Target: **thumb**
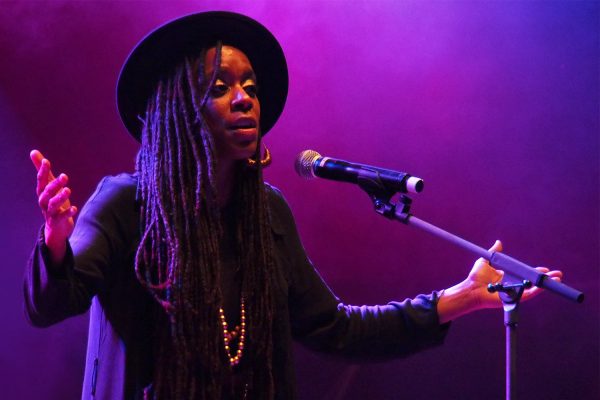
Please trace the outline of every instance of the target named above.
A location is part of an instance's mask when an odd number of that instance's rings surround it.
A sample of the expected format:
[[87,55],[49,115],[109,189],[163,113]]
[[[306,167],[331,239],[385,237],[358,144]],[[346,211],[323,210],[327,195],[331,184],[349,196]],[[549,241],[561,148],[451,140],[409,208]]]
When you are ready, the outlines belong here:
[[489,250],[491,252],[500,252],[503,250],[503,246],[501,241],[500,240],[496,240],[495,242]]

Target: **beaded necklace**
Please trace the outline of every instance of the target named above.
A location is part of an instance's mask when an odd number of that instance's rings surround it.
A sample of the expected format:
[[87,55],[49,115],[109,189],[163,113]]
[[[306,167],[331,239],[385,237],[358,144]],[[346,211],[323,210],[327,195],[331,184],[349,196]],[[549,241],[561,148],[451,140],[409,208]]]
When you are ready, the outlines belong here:
[[[246,327],[245,304],[243,296],[241,299],[240,321],[240,325],[235,326],[233,330],[229,331],[223,308],[219,308],[219,313],[221,322],[223,329],[223,337],[224,347],[230,363],[232,367],[238,365],[243,354],[244,345],[245,341]],[[234,356],[232,355],[231,346],[236,339],[237,341],[237,350]]]

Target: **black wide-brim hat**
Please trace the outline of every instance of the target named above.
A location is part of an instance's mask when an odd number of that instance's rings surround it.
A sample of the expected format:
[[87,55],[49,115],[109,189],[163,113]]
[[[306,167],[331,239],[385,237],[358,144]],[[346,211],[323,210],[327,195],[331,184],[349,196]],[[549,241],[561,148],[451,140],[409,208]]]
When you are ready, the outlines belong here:
[[122,68],[117,85],[117,105],[120,116],[129,133],[140,142],[142,123],[139,118],[144,116],[148,99],[152,96],[158,82],[167,78],[170,73],[188,57],[198,57],[203,49],[214,46],[219,39],[224,45],[232,46],[244,52],[250,61],[254,70],[259,88],[258,98],[261,106],[260,125],[263,136],[271,129],[281,114],[286,100],[288,89],[288,70],[283,50],[274,36],[260,23],[246,16],[236,13],[219,11],[192,14],[171,21],[155,29],[140,41],[129,55]]

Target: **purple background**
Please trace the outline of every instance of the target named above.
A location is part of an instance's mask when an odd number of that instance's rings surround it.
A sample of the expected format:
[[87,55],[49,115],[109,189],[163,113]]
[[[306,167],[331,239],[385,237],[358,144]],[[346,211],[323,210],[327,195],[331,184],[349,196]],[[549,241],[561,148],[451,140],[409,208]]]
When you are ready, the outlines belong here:
[[[224,9],[245,13],[263,22],[280,39],[290,66],[290,92],[286,110],[266,141],[275,157],[266,179],[283,190],[295,214],[307,251],[333,290],[347,303],[372,305],[450,286],[466,276],[475,257],[421,231],[382,219],[373,213],[368,198],[352,185],[323,181],[302,181],[291,168],[296,154],[309,147],[329,156],[406,171],[425,178],[426,190],[414,199],[414,214],[486,247],[500,237],[508,254],[535,265],[550,265],[564,270],[567,283],[587,293],[586,302],[579,305],[547,293],[522,307],[519,337],[520,397],[543,399],[599,399],[599,154],[599,36],[600,6],[598,2],[495,2],[291,1],[205,2],[0,2],[0,166],[3,276],[0,293],[3,323],[0,343],[0,398],[67,399],[80,396],[88,317],[78,317],[42,331],[28,326],[22,312],[22,278],[24,265],[41,222],[34,194],[34,170],[28,159],[29,149],[40,148],[58,171],[69,172],[75,205],[82,205],[102,176],[132,170],[136,144],[124,131],[114,109],[114,86],[121,63],[137,40],[160,22],[194,11]],[[459,399],[504,398],[504,335],[501,310],[487,310],[455,321],[444,346],[404,360],[378,364],[353,365],[296,348],[299,391],[302,399]]]

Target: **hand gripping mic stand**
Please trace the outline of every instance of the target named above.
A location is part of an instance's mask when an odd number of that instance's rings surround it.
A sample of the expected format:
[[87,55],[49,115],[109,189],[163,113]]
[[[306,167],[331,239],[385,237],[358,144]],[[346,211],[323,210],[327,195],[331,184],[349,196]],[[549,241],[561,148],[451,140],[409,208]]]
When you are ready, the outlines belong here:
[[487,260],[493,267],[505,271],[505,279],[507,275],[523,281],[515,283],[488,284],[488,292],[498,292],[504,308],[504,322],[506,329],[506,400],[516,399],[516,329],[518,321],[519,302],[525,289],[533,285],[543,288],[579,303],[583,302],[584,297],[583,293],[560,282],[554,281],[544,274],[524,263],[503,253],[489,251],[468,241],[426,222],[410,214],[410,209],[412,201],[408,196],[401,194],[397,201],[393,203],[392,198],[397,192],[385,188],[376,171],[361,171],[358,177],[358,184],[370,197],[377,213],[389,219],[399,221],[407,225],[412,225],[461,247]]

